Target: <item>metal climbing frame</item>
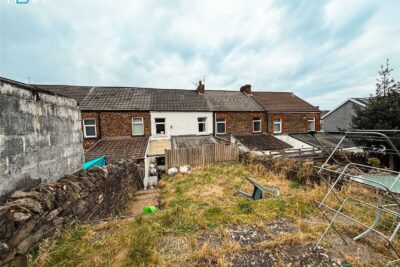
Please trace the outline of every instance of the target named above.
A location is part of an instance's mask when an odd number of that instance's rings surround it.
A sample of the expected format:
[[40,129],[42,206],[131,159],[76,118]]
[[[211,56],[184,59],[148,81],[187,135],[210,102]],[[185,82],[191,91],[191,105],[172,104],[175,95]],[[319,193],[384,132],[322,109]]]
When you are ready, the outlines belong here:
[[389,149],[382,149],[386,153],[389,151],[400,158],[400,153],[391,140],[383,131],[379,132],[369,131],[353,131],[346,133],[330,154],[327,160],[323,163],[321,167],[315,167],[316,171],[328,185],[328,190],[322,200],[316,202],[317,206],[321,211],[328,224],[315,246],[315,249],[319,245],[330,229],[334,230],[347,245],[347,243],[342,234],[344,231],[355,236],[352,240],[358,240],[373,234],[381,238],[395,253],[400,260],[400,254],[398,244],[394,242],[397,235],[400,229],[400,172],[365,165],[356,163],[339,164],[334,167],[328,164],[330,160],[338,161],[333,156],[345,138],[356,136],[358,138],[367,136],[367,139],[372,136],[377,140],[384,141],[389,145]]

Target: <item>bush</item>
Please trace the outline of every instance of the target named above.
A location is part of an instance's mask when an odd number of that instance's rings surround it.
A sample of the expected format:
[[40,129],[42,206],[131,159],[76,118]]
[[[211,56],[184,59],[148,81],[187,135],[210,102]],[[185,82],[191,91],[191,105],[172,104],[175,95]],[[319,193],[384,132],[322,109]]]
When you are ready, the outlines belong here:
[[380,160],[378,158],[374,157],[370,157],[369,159],[368,157],[367,164],[374,167],[379,167],[380,165]]

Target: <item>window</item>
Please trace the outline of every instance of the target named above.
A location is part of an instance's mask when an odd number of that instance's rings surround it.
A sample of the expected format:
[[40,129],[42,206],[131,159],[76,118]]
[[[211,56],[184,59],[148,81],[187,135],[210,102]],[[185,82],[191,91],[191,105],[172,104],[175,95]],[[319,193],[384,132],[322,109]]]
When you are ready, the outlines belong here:
[[156,134],[165,134],[165,118],[155,118],[155,124],[156,130]]
[[315,117],[309,117],[308,119],[307,117],[308,131],[315,131]]
[[93,138],[97,137],[96,124],[96,120],[92,118],[87,118],[89,119],[83,119],[84,137],[87,138]]
[[273,122],[273,132],[276,133],[282,133],[282,119],[280,118],[276,119],[274,119]]
[[225,118],[218,118],[220,119],[216,119],[216,133],[219,134],[225,134],[226,132],[226,123]]
[[206,122],[207,118],[205,117],[200,117],[202,118],[198,118],[198,131],[199,133],[203,133],[206,132]]
[[261,132],[261,118],[259,117],[255,117],[257,118],[253,118],[253,132]]
[[144,135],[144,127],[143,118],[141,117],[133,117],[132,120],[132,135],[135,136],[139,136]]

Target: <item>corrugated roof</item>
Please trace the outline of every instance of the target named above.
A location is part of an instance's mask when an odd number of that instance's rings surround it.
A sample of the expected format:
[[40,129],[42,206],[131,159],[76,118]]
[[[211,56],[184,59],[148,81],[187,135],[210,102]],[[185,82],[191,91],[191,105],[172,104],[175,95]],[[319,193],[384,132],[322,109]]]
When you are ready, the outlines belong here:
[[263,108],[269,112],[321,112],[318,108],[312,105],[290,92],[253,92],[254,98]]

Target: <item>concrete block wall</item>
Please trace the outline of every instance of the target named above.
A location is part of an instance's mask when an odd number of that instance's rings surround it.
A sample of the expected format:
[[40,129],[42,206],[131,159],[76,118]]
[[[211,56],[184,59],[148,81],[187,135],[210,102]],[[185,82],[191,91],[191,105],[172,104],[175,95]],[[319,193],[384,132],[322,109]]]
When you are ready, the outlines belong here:
[[65,97],[35,90],[26,86],[0,81],[0,198],[17,189],[29,187],[42,183],[54,182],[66,174],[73,173],[81,169],[84,161],[80,111],[75,100]]

